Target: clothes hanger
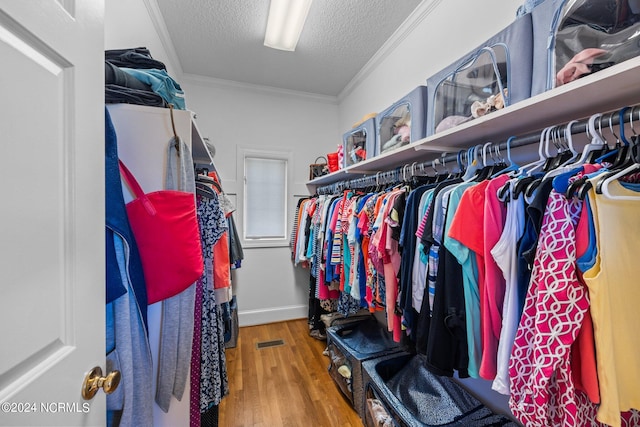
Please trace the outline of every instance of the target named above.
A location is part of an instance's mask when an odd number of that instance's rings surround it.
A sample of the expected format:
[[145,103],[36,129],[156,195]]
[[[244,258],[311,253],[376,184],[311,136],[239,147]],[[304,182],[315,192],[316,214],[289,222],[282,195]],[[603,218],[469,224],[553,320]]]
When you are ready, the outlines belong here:
[[[574,158],[578,157],[578,154],[573,147],[571,128],[574,124],[578,122],[576,119],[567,124],[564,134],[567,145],[566,153],[568,153],[569,159],[560,165],[546,173],[542,180],[554,178],[554,187],[557,191],[565,193],[569,178],[583,168],[580,164],[569,163]],[[557,178],[562,177],[561,180]]]
[[196,182],[195,186],[196,192],[196,194],[207,198],[213,198],[217,197],[217,195],[211,187],[202,183]]
[[[629,144],[625,137],[623,140],[624,144],[619,146],[616,158],[613,162],[610,168],[611,172],[606,173],[596,184],[596,194],[603,194],[603,185],[610,182],[610,178],[617,175],[618,173],[623,172],[620,176],[624,175],[632,171],[633,167],[638,164],[638,159],[634,156],[634,152],[637,153],[637,147],[627,145]],[[620,110],[619,120],[621,121],[621,135],[624,128],[624,115],[629,108],[628,106]],[[610,198],[616,198],[615,196]],[[632,198],[627,200],[632,200]]]
[[[632,162],[631,148],[632,148],[630,143],[625,136],[624,127],[624,116],[627,110],[628,111],[630,107],[625,107],[620,110],[619,115],[620,139],[624,145],[619,146],[619,150],[615,160],[614,160],[611,168],[615,169],[624,167]],[[633,109],[632,112],[630,116],[634,115],[633,114]]]
[[607,152],[596,159],[595,162],[602,163],[606,161],[611,163],[611,167],[615,169],[615,165],[620,163],[626,154],[626,149],[623,145],[620,139],[616,134],[613,128],[612,121],[614,113],[613,112],[609,114],[609,125],[610,133],[614,136],[616,141],[612,150],[608,150]]
[[196,183],[201,183],[208,184],[212,186],[217,190],[222,193],[222,189],[218,182],[212,178],[206,175],[198,174],[197,174],[195,180],[196,178]]
[[532,173],[544,166],[547,159],[544,154],[545,150],[545,142],[547,138],[547,134],[551,131],[552,127],[548,127],[543,129],[540,135],[540,139],[538,149],[539,159],[531,163],[525,165],[520,168],[520,175],[513,191],[513,196],[517,198],[522,193],[526,193],[527,188],[539,177]]
[[609,186],[611,182],[630,173],[635,171],[640,170],[640,163],[636,162],[619,171],[612,175],[607,177],[603,177],[598,183],[596,192],[599,188],[601,194],[609,199],[614,200],[621,200],[638,201],[640,200],[640,196],[633,196],[613,195],[609,190]]
[[473,180],[480,182],[489,177],[493,170],[493,165],[489,165],[487,159],[487,148],[493,144],[491,142],[487,142],[482,146],[481,151],[482,166],[477,172]]
[[[515,137],[516,136],[510,136],[506,142],[507,162],[502,161],[506,166],[502,169],[491,176],[492,179],[503,173],[509,173],[513,172],[515,174],[521,170],[520,166],[513,161],[511,155],[511,144]],[[496,148],[499,152],[499,145],[496,145]]]
[[464,181],[468,182],[478,175],[477,174],[482,167],[480,163],[481,163],[481,155],[480,150],[482,147],[481,145],[477,145],[469,149],[468,156],[469,160],[473,155],[473,160],[469,162],[469,164],[462,178]]

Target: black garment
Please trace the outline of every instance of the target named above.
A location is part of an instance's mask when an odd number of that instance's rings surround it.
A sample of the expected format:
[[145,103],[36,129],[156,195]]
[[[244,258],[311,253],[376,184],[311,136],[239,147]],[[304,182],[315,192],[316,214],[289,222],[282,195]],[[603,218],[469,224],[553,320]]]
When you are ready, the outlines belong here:
[[230,260],[231,264],[238,268],[241,266],[241,262],[244,258],[243,250],[233,216],[234,215],[227,216],[227,221],[229,225],[229,234],[230,256]]
[[[433,310],[430,314],[428,287],[426,287],[416,328],[416,352],[427,355],[430,370],[439,375],[453,376],[453,370],[458,370],[461,378],[468,377],[468,351],[466,334],[465,305],[462,272],[462,267],[455,258],[442,244],[439,248],[438,271],[436,279]],[[439,182],[434,190],[434,194],[428,209],[427,220],[421,241],[424,245],[424,252],[428,254],[431,246],[437,242],[433,234],[434,206],[438,193],[448,186],[464,182],[459,178]]]
[[399,242],[400,240],[401,231],[404,218],[404,214],[406,205],[406,198],[407,196],[405,191],[397,196],[392,209],[397,212],[398,216],[398,225],[391,226],[391,235],[392,239]]
[[201,413],[201,420],[200,427],[218,427],[219,423],[219,405],[213,405],[212,407],[208,408],[205,412]]
[[539,236],[542,224],[544,214],[551,190],[553,190],[552,179],[546,179],[541,182],[537,189],[533,200],[526,210],[531,222],[533,228],[531,231],[535,237],[530,244],[530,247],[523,247],[521,248],[523,256],[529,265],[533,266],[535,258]]
[[320,315],[330,313],[323,309],[320,304],[320,300],[315,297],[316,292],[317,280],[310,273],[309,292],[308,322],[310,330],[318,330],[324,335],[326,328],[320,317]]
[[[457,260],[445,247],[441,245],[439,253],[438,271],[435,289],[435,295],[426,352],[429,369],[437,375],[453,376],[453,370],[457,370],[460,378],[468,378],[468,345],[467,341],[462,267]],[[428,308],[428,297],[423,299],[427,301]]]
[[159,69],[166,70],[165,64],[160,61],[153,59],[148,49],[143,47],[128,49],[108,50],[105,51],[105,59],[115,66],[138,69]]
[[417,312],[412,306],[412,273],[414,262],[414,252],[417,238],[415,234],[420,220],[418,211],[421,197],[428,189],[433,187],[433,185],[423,185],[410,192],[407,198],[399,244],[399,248],[401,255],[401,260],[399,284],[399,291],[400,295],[399,300],[400,308],[403,312],[404,324],[407,328],[410,340],[415,342],[416,336]]
[[105,85],[105,103],[123,103],[159,107],[167,107],[166,103],[163,98],[153,92],[144,91],[115,85],[107,84],[109,85]]

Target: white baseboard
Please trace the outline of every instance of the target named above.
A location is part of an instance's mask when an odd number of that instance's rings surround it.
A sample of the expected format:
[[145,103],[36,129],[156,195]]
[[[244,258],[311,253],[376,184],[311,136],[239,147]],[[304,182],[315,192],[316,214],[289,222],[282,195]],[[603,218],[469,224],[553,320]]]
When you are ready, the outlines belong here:
[[292,306],[278,307],[264,309],[252,310],[238,310],[238,322],[240,327],[264,324],[282,321],[304,318],[308,317],[308,306],[304,305],[296,305]]

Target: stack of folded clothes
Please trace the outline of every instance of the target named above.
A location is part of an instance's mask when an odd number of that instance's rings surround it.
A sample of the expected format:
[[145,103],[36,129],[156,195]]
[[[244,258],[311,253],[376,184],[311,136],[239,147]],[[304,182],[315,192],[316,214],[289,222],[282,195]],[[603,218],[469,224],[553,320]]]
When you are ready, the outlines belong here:
[[160,107],[167,107],[171,103],[175,109],[186,109],[183,91],[178,83],[167,73],[165,64],[160,61],[153,59],[148,49],[143,47],[138,48],[109,50],[105,51],[105,103],[124,103]]

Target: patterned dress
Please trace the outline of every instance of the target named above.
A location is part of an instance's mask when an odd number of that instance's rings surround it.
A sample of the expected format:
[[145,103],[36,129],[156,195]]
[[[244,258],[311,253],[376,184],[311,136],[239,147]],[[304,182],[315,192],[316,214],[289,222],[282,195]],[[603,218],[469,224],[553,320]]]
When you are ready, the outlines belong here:
[[202,241],[205,269],[201,280],[202,294],[200,372],[200,411],[204,412],[214,405],[218,405],[223,397],[229,393],[224,344],[224,324],[221,306],[216,303],[213,280],[213,247],[228,228],[226,220],[217,198],[208,198],[197,196],[197,209]]

